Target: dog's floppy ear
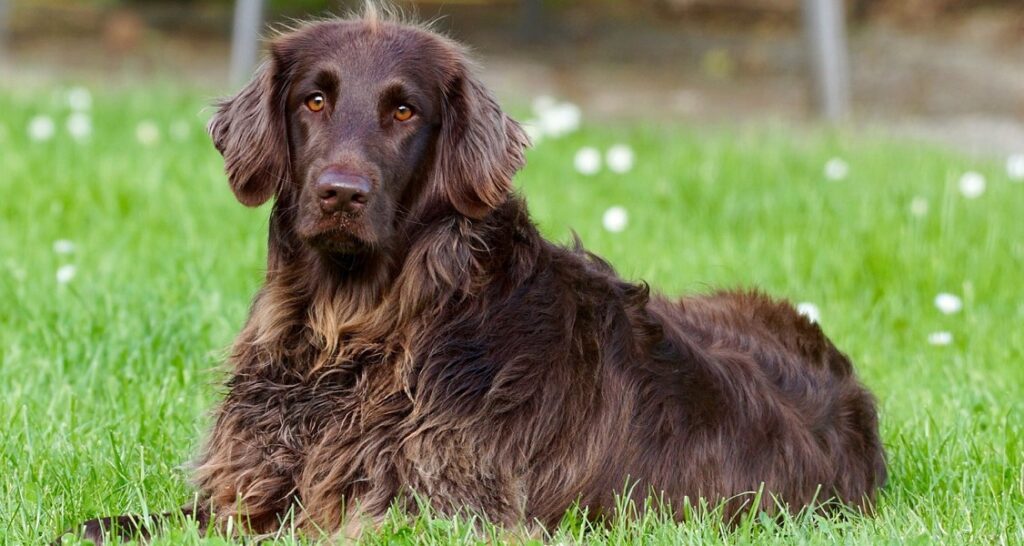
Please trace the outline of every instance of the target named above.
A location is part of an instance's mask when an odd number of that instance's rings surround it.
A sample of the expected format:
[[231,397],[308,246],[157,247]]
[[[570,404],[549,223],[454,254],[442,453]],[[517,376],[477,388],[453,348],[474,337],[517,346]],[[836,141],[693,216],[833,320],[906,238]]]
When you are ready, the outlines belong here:
[[441,127],[436,149],[435,177],[440,190],[460,213],[470,218],[479,219],[505,201],[512,188],[514,174],[524,165],[524,150],[530,141],[519,124],[504,114],[491,94],[472,74],[464,59],[458,59],[453,79],[444,91],[442,100]]
[[287,130],[285,125],[282,83],[277,73],[277,60],[271,60],[264,63],[257,71],[252,80],[236,95],[219,103],[217,112],[209,122],[208,131],[217,149],[223,156],[230,185],[238,200],[246,206],[259,206],[272,197],[287,178],[289,170],[288,159]]

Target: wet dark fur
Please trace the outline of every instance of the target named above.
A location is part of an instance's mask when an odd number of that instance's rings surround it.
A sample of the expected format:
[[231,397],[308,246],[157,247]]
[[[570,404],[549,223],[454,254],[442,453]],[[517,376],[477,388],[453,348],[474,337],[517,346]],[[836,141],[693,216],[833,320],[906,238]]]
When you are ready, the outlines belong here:
[[[615,497],[630,483],[635,499],[658,494],[681,515],[684,499],[727,500],[726,518],[748,509],[763,483],[762,511],[777,512],[776,498],[793,510],[830,499],[869,509],[887,474],[873,398],[856,380],[850,362],[819,329],[787,304],[754,292],[723,292],[674,300],[652,295],[646,285],[622,281],[607,263],[579,247],[565,248],[544,240],[528,216],[525,202],[509,190],[528,140],[474,78],[459,47],[424,30],[372,18],[312,24],[275,41],[273,60],[249,87],[222,105],[210,128],[240,200],[252,206],[277,196],[270,220],[268,275],[230,357],[232,375],[194,474],[196,487],[216,526],[235,516],[234,529],[272,533],[290,510],[301,530],[353,533],[376,520],[393,503],[414,511],[413,495],[419,495],[441,514],[472,511],[503,525],[555,524],[576,500],[594,517],[614,511]],[[394,206],[387,236],[357,253],[325,252],[295,234],[302,212],[295,160],[302,148],[283,140],[285,115],[278,109],[293,73],[316,46],[340,32],[357,32],[363,41],[349,54],[380,62],[373,52],[428,52],[399,62],[413,63],[435,83],[437,113],[426,130],[431,135]]]

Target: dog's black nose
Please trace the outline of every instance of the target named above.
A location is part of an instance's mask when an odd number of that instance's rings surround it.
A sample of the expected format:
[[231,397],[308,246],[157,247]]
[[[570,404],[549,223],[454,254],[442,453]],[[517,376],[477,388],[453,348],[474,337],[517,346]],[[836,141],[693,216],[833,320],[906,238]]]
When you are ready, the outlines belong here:
[[366,177],[347,173],[329,168],[317,180],[315,189],[322,210],[327,213],[340,212],[355,212],[364,207],[367,202],[372,187],[370,181]]

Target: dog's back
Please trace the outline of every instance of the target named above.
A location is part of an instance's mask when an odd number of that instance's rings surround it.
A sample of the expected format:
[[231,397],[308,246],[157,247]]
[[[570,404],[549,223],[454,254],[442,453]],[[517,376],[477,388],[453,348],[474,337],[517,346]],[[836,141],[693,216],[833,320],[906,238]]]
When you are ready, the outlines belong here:
[[564,297],[565,320],[575,324],[563,359],[549,366],[566,369],[562,376],[581,378],[561,384],[575,413],[586,416],[586,421],[562,432],[577,448],[560,455],[558,477],[535,477],[533,518],[559,517],[553,499],[565,499],[557,487],[543,487],[564,482],[595,515],[615,508],[615,495],[629,490],[638,504],[651,495],[669,503],[681,515],[684,499],[727,500],[724,510],[728,519],[750,507],[761,490],[759,509],[774,513],[782,507],[793,512],[812,504],[836,501],[869,509],[887,474],[873,397],[857,382],[851,363],[814,324],[789,305],[755,292],[723,292],[673,301],[650,295],[646,286],[623,282],[605,262],[581,250],[549,248],[556,279],[547,300]]

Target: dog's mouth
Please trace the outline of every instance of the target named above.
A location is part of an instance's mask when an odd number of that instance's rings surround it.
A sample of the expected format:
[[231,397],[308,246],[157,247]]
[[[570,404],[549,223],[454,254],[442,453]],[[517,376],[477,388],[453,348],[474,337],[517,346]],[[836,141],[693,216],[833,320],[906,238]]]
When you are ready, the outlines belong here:
[[323,252],[341,254],[354,254],[367,252],[371,247],[370,240],[366,235],[359,219],[346,215],[335,215],[324,216],[307,229],[301,230],[300,235],[309,246]]

